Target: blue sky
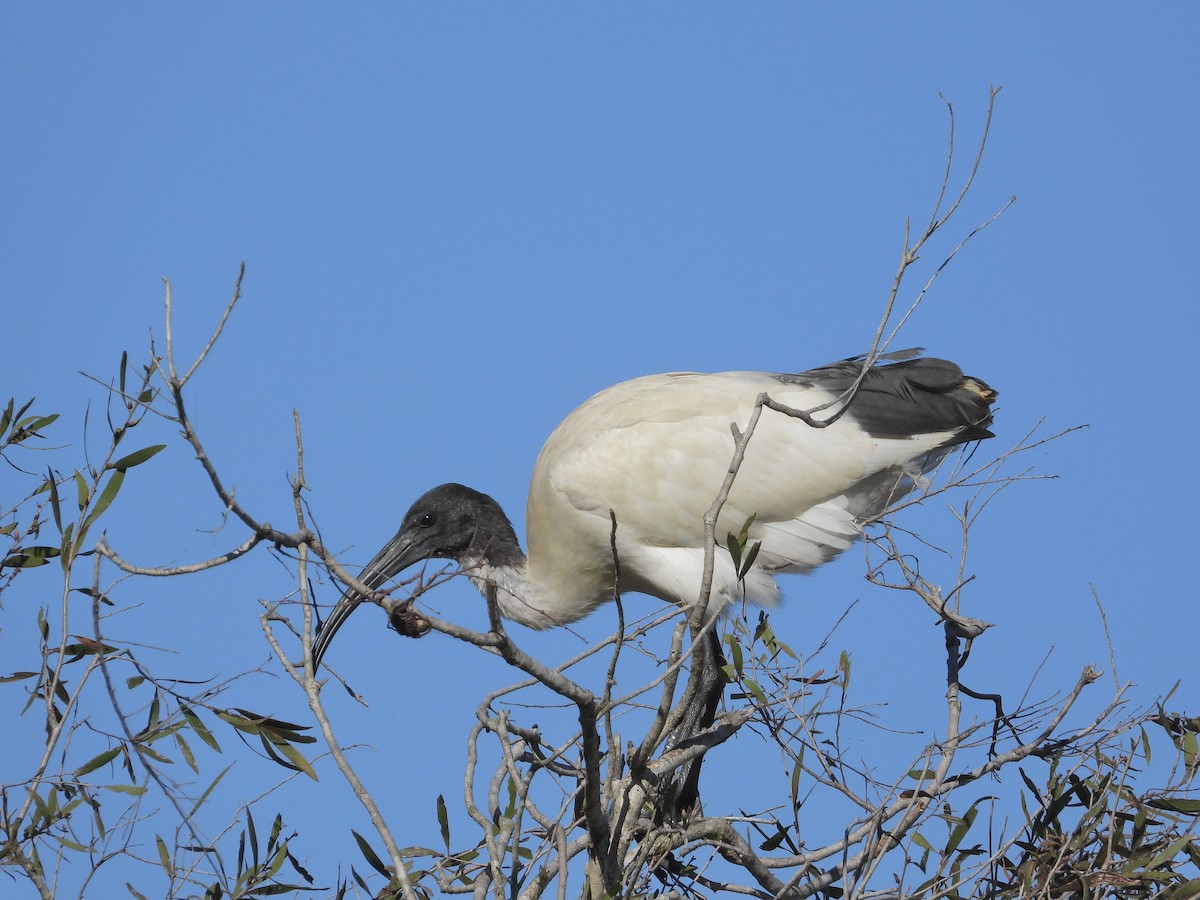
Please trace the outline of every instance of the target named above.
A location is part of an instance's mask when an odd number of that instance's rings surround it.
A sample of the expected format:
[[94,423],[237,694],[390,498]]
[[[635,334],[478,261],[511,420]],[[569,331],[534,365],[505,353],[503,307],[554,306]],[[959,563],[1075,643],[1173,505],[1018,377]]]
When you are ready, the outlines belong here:
[[[967,172],[992,84],[1003,85],[983,168],[968,199],[904,288],[908,300],[957,241],[1016,195],[1017,203],[958,256],[896,342],[953,358],[1000,390],[996,451],[1043,420],[1046,434],[1083,423],[1091,427],[1031,453],[1026,463],[1058,479],[1017,485],[997,498],[974,534],[968,612],[999,624],[972,657],[972,686],[1020,695],[1046,654],[1033,694],[1068,686],[1085,662],[1109,663],[1092,587],[1106,608],[1119,672],[1145,703],[1186,679],[1172,705],[1198,711],[1191,636],[1198,624],[1187,531],[1197,499],[1190,359],[1197,319],[1193,270],[1198,12],[1192,6],[954,5],[661,4],[594,7],[400,4],[9,7],[0,16],[5,133],[0,191],[0,290],[4,311],[4,395],[62,413],[54,466],[79,465],[84,408],[100,409],[104,394],[79,371],[110,378],[122,350],[144,360],[151,331],[162,341],[162,278],[172,280],[183,352],[203,344],[245,260],[244,300],[193,387],[191,410],[216,465],[260,518],[289,522],[293,407],[302,417],[312,508],[327,542],[361,565],[394,530],[407,503],[433,484],[456,479],[491,493],[520,521],[529,474],[540,444],[569,409],[602,387],[649,371],[807,368],[866,349],[893,278],[906,217],[925,222],[946,161],[946,96],[958,113],[957,183]],[[372,704],[329,703],[344,743],[362,743],[363,774],[398,821],[414,809],[412,843],[431,841],[435,794],[453,792],[475,701],[506,675],[495,662],[441,637],[403,645],[369,609],[345,627],[330,657]],[[788,580],[775,628],[799,647],[814,646],[851,601],[860,601],[834,641],[853,654],[860,690],[896,728],[936,730],[940,663],[928,612],[862,581],[862,555],[851,554],[814,577]],[[183,677],[228,677],[266,661],[256,602],[289,591],[287,572],[266,555],[186,582],[128,583],[123,638],[173,650],[159,664]],[[185,449],[176,442],[123,488],[108,531],[125,556],[149,564],[200,559],[243,539],[232,524],[214,537],[221,513]],[[278,800],[291,822],[355,853],[347,829],[364,825],[351,796],[327,762],[320,783],[289,784]],[[22,668],[40,588],[33,573],[3,599],[0,669]],[[271,663],[225,698],[234,704],[304,721],[303,699]],[[481,626],[482,606],[466,584],[447,587],[435,605],[442,616]],[[279,772],[242,752],[231,796],[253,796]],[[528,635],[532,650],[552,661],[578,652],[577,637]],[[17,780],[24,756],[0,749],[0,781]],[[593,638],[612,628],[611,612],[581,630]],[[927,527],[953,531],[944,511],[930,510]]]

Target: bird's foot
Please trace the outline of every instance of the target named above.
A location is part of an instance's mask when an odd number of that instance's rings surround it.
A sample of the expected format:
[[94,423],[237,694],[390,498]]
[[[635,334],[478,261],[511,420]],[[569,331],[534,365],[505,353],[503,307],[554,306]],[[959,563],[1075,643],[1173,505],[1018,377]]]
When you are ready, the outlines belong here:
[[415,609],[413,602],[409,600],[392,605],[388,612],[390,626],[401,635],[410,638],[421,638],[430,631],[432,626],[428,619]]

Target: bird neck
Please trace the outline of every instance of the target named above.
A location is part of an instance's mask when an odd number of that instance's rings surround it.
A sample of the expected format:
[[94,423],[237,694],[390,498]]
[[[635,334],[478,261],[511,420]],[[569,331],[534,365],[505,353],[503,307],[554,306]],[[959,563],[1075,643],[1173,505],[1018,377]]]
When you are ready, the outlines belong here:
[[498,563],[490,559],[463,560],[463,569],[485,599],[494,586],[497,609],[503,618],[536,630],[544,630],[561,626],[577,621],[592,611],[601,601],[581,602],[569,592],[557,590],[545,583],[532,572],[527,558],[522,553],[519,559],[509,558],[505,563]]
[[547,619],[542,610],[542,604],[537,601],[541,592],[531,583],[527,558],[522,553],[518,558],[508,557],[503,564],[488,558],[463,560],[463,569],[484,598],[488,598],[494,587],[494,595],[500,616],[537,629],[553,627],[559,623]]

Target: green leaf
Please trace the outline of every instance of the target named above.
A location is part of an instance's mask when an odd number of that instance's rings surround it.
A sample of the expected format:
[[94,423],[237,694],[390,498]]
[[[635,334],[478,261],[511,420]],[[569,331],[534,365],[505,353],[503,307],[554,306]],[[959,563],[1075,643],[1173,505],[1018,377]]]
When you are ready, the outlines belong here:
[[169,852],[167,847],[161,836],[156,835],[156,843],[161,864],[164,871],[172,880],[174,876],[174,870]]
[[74,479],[77,491],[77,498],[78,508],[81,513],[86,508],[90,497],[90,491],[85,479],[79,470],[74,471]]
[[1200,814],[1200,799],[1177,797],[1160,797],[1146,800],[1148,806],[1158,809],[1187,814]]
[[165,449],[166,445],[161,444],[147,447],[129,454],[110,464],[108,468],[123,471],[143,463],[147,461],[160,452]]
[[1162,864],[1174,859],[1180,852],[1190,841],[1189,835],[1184,835],[1171,842],[1156,854],[1152,860],[1147,864],[1146,868],[1151,870],[1159,868]]
[[739,568],[738,575],[740,579],[744,579],[749,572],[761,548],[761,542],[755,542],[751,546],[744,562]]
[[160,695],[156,692],[149,709],[147,721],[142,733],[143,736],[151,736],[157,729],[160,721],[161,707]]
[[297,743],[312,743],[316,742],[316,737],[298,734],[300,732],[309,730],[309,726],[304,726],[261,715],[245,709],[234,707],[233,712],[243,717],[249,722],[258,727],[258,730],[269,732],[283,739]]
[[1197,733],[1193,731],[1189,731],[1184,734],[1180,743],[1180,749],[1184,756],[1186,766],[1190,769],[1196,767],[1198,756],[1200,756],[1200,747],[1198,744]]
[[144,676],[138,675],[136,676],[132,676],[126,679],[126,685],[128,689],[133,689],[141,685],[145,680]]
[[[364,879],[360,876],[352,864],[350,868],[352,877],[366,895],[371,896],[374,894],[367,885]],[[344,895],[344,885],[343,889],[339,891],[339,894],[336,900],[341,900]]]
[[285,840],[275,853],[262,874],[262,878],[274,878],[278,873],[287,857],[287,843]]
[[205,790],[193,806],[189,813],[189,817],[194,816],[207,800],[209,796],[232,767],[232,764],[221,771]]
[[58,547],[42,546],[36,546],[23,548],[0,561],[0,567],[21,568],[34,568],[45,564],[50,559],[60,556],[62,550]]
[[45,483],[49,488],[52,512],[58,532],[62,533],[63,527],[61,512],[61,503],[57,488],[56,478],[52,469],[49,469]]
[[250,734],[259,735],[261,730],[257,724],[247,719],[233,714],[225,710],[217,710],[218,717],[240,731]]
[[954,827],[951,832],[946,847],[942,852],[943,856],[947,857],[953,854],[969,831],[977,816],[977,808],[980,800],[976,800]]
[[271,852],[271,849],[275,844],[278,839],[283,827],[283,823],[282,814],[277,813],[272,825],[268,843],[268,852]]
[[777,849],[783,842],[787,835],[785,831],[777,826],[777,833],[760,844],[760,849],[767,852]]
[[746,555],[746,549],[749,539],[749,530],[757,515],[753,514],[745,520],[736,537],[732,532],[728,532],[726,547],[731,556],[739,580],[743,579],[751,567],[759,549],[759,544],[754,545]]
[[1200,895],[1200,878],[1195,878],[1187,881],[1186,883],[1178,884],[1167,890],[1162,896],[1167,900],[1187,900],[1187,898],[1194,898]]
[[364,838],[351,828],[351,832],[364,858],[373,869],[381,875],[389,879],[393,876],[390,869],[384,865],[379,857]]
[[64,653],[69,657],[66,662],[71,663],[87,656],[111,654],[117,651],[116,647],[98,642],[93,639],[77,635],[73,635],[79,640],[67,644],[63,647]]
[[105,765],[115,758],[121,751],[120,745],[97,755],[75,771],[75,777],[78,778],[88,774]]
[[143,786],[131,785],[102,785],[103,788],[110,791],[139,796],[143,795],[147,792],[147,788]]
[[123,482],[124,476],[124,470],[116,470],[108,479],[95,505],[85,520],[84,525],[85,529],[91,526],[100,515],[109,507],[116,496]]
[[289,743],[280,741],[281,742],[273,742],[275,747],[291,762],[293,767],[307,775],[315,781],[319,780],[317,775],[311,764],[298,749]]
[[74,526],[75,522],[68,522],[62,531],[62,539],[60,547],[60,562],[64,572],[68,572],[73,562],[75,555],[72,549],[75,547]]
[[52,789],[49,796],[49,801],[45,800],[35,791],[31,793],[31,797],[37,810],[37,816],[35,820],[39,826],[48,825],[54,816],[54,812],[57,807],[56,796],[56,792]]
[[31,416],[17,421],[11,438],[14,442],[23,440],[58,419],[58,413],[46,416]]
[[742,647],[736,636],[730,633],[726,635],[726,641],[728,645],[732,659],[733,669],[733,675],[740,679],[743,673],[744,657]]
[[183,715],[188,724],[200,739],[211,748],[219,753],[221,749],[215,737],[199,718],[191,709],[185,705],[181,704],[180,708]]
[[800,782],[803,771],[803,759],[805,748],[803,744],[800,744],[799,752],[792,770],[790,782],[790,794],[792,807],[793,811],[797,808]]
[[143,744],[138,747],[138,753],[142,755],[147,756],[156,761],[165,764],[173,764],[173,760],[147,745]]
[[22,680],[38,676],[39,672],[29,671],[18,671],[6,676],[0,677],[0,684]]
[[251,858],[252,864],[256,869],[259,864],[259,852],[256,827],[250,810],[247,806],[246,812],[247,818],[247,823],[246,834],[249,839],[251,850]]
[[760,705],[764,706],[769,706],[769,702],[764,692],[755,680],[746,678],[743,682]]
[[447,806],[443,795],[439,794],[436,801],[437,817],[442,838],[447,851],[449,853],[450,845],[450,833]]
[[174,739],[179,747],[185,761],[189,767],[197,774],[200,774],[193,754],[190,747],[182,735],[178,730],[173,733]]
[[1022,767],[1018,766],[1018,771],[1024,783],[1030,792],[1039,804],[1043,803],[1042,795],[1038,788]]

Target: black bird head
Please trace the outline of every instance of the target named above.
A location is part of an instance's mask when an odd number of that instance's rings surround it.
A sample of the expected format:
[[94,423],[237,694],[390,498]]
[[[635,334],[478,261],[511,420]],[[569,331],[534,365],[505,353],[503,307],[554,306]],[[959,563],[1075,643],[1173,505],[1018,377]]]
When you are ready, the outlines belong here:
[[497,552],[510,545],[516,545],[516,538],[510,522],[494,499],[487,495],[460,484],[450,483],[435,487],[415,501],[404,517],[398,533],[364,571],[364,579],[380,568],[381,583],[416,562],[434,558],[451,559],[460,563],[486,561],[504,565],[509,559],[496,559]]
[[[524,558],[511,523],[493,498],[460,484],[448,483],[434,488],[420,497],[408,510],[397,533],[364,568],[359,580],[373,591],[413,564],[428,559],[450,559],[462,565],[483,563],[500,566],[517,564]],[[352,589],[345,593],[321,628],[313,645],[314,670],[318,665],[338,629],[365,597]]]

